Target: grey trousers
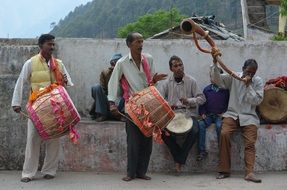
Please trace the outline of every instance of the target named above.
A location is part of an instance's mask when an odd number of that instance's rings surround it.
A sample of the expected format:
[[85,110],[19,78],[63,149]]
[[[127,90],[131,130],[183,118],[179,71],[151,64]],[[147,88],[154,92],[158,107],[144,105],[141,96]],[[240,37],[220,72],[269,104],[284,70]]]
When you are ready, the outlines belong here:
[[[92,108],[91,113],[96,113],[102,115],[100,116],[105,116],[109,118],[112,118],[112,116],[109,109],[109,103],[106,95],[102,87],[98,84],[91,88],[91,93],[94,100],[94,102]],[[117,104],[118,110],[122,112],[124,107],[124,100],[122,97]]]
[[54,176],[58,167],[59,153],[59,138],[45,141],[42,140],[32,122],[29,118],[28,120],[27,139],[24,166],[23,164],[22,178],[25,177],[33,178],[35,176],[38,169],[39,162],[40,148],[41,144],[44,143],[45,145],[45,156],[44,163],[42,167],[41,171],[43,175],[48,174],[49,174]]
[[106,96],[104,91],[100,85],[98,83],[97,85],[92,87],[91,89],[92,93],[92,96],[94,100],[95,108],[94,112],[102,115],[108,117],[109,115],[109,108],[107,96]]

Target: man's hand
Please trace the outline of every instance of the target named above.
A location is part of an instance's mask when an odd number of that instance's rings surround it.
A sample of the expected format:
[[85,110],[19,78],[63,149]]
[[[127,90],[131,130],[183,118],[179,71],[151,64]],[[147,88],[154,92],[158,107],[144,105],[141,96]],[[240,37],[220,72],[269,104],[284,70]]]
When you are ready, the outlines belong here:
[[167,75],[168,74],[161,74],[155,73],[155,75],[153,77],[152,81],[154,84],[161,80],[162,80],[166,79]]
[[68,82],[67,75],[66,74],[63,74],[63,81],[66,86]]
[[111,102],[109,102],[109,107],[110,111],[113,116],[118,117],[120,115],[119,112],[118,108],[117,107],[114,102],[109,101]]
[[248,75],[244,76],[242,76],[243,81],[245,84],[247,88],[250,84],[252,80],[252,77]]
[[187,99],[185,98],[180,98],[181,103],[184,105],[188,105],[189,103]]
[[203,120],[206,119],[206,114],[202,114],[201,116]]
[[216,56],[217,58],[217,56],[221,56],[222,55],[220,51],[217,47],[213,47],[211,50],[211,56],[212,54],[214,64],[218,63],[217,62]]
[[21,111],[21,107],[19,106],[14,106],[12,107],[13,109],[16,113],[20,113]]

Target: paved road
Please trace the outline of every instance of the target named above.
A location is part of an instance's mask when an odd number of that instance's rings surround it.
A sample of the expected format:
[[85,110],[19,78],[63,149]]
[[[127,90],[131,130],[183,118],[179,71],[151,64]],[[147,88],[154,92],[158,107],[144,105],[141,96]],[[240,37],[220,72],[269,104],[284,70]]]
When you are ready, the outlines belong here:
[[45,180],[39,175],[32,181],[27,184],[20,182],[20,171],[0,171],[0,190],[96,190],[119,190],[142,189],[166,190],[170,189],[177,190],[182,190],[186,189],[191,190],[287,190],[287,171],[281,172],[273,172],[259,173],[258,176],[264,181],[260,184],[256,184],[243,180],[243,173],[239,173],[233,174],[230,178],[221,180],[215,179],[216,173],[190,173],[179,176],[175,176],[171,174],[151,173],[152,181],[146,181],[138,179],[129,182],[121,181],[122,173],[108,173],[86,172],[59,172],[56,178],[51,180]]

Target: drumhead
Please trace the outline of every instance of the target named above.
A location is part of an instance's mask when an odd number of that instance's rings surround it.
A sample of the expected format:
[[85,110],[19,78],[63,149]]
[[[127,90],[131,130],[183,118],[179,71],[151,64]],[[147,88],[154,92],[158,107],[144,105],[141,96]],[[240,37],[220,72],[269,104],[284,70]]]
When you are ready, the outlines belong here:
[[186,133],[187,132],[192,128],[193,122],[192,118],[191,117],[187,118],[185,113],[175,113],[175,116],[171,121],[166,128],[171,132],[178,134]]
[[272,87],[274,88],[265,89],[264,94],[264,98],[262,102],[258,107],[258,110],[261,116],[267,121],[273,123],[278,123],[286,121],[287,117],[287,93],[286,91],[282,89],[277,87]]

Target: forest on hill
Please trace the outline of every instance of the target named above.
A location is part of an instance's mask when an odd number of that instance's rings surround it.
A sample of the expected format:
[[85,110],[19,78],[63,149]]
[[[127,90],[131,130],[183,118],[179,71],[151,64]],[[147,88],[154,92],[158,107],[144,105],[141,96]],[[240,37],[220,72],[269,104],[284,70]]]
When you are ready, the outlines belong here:
[[195,15],[199,16],[216,15],[216,21],[223,23],[230,30],[241,35],[242,31],[242,20],[240,2],[239,0],[163,0],[94,0],[84,5],[78,6],[63,19],[58,22],[51,31],[50,33],[58,37],[71,37],[94,38],[113,38],[117,37],[117,30],[131,22],[135,22],[139,17],[149,13],[153,13],[161,9],[166,10],[172,10],[172,8],[178,9],[180,13],[189,17]]

